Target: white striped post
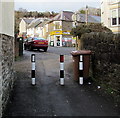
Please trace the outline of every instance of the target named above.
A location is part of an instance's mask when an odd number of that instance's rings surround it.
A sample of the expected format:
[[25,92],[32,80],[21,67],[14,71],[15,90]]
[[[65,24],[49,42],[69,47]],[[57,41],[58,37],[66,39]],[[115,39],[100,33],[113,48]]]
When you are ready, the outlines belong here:
[[83,85],[83,55],[80,55],[79,66],[79,84],[82,85]]
[[64,55],[60,55],[60,85],[64,85]]
[[35,54],[32,54],[31,57],[32,66],[31,75],[32,81],[32,85],[33,85],[37,84],[35,82]]

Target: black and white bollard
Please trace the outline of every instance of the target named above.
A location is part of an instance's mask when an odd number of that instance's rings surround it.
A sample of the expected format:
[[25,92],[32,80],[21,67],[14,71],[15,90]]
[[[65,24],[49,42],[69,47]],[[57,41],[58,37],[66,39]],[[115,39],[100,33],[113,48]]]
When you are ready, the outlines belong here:
[[60,85],[64,85],[64,55],[60,55]]
[[32,85],[33,85],[37,84],[35,82],[35,54],[32,54],[31,57],[32,66],[31,75],[32,81]]
[[83,55],[80,55],[79,66],[79,72],[80,70],[79,75],[80,73],[79,78],[79,84],[82,85],[83,85]]

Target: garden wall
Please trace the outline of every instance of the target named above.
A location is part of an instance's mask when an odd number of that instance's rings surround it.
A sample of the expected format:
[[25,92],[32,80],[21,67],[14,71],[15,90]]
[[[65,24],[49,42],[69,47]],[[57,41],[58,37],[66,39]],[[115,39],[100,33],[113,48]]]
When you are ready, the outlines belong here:
[[88,33],[90,34],[86,34],[82,35],[81,40],[83,43],[83,49],[91,50],[93,52],[91,60],[92,64],[92,71],[93,75],[92,75],[95,80],[102,86],[100,87],[106,89],[106,91],[113,94],[114,95],[119,95],[116,97],[119,97],[120,93],[120,35],[114,35],[110,33]]

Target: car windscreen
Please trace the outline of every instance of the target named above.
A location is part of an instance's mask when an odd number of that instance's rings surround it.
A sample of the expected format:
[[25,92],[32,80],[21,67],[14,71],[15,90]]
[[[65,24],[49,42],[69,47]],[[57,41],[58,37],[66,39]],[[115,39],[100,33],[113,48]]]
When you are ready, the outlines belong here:
[[46,40],[43,38],[34,38],[34,40]]

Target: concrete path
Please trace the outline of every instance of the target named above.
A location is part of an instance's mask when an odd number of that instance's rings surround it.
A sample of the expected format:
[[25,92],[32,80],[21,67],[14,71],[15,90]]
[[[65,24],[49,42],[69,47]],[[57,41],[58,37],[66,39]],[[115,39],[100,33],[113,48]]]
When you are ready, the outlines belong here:
[[[65,56],[66,60],[65,71],[66,69],[65,76],[65,86],[60,86],[59,83],[59,56],[60,55],[49,52],[46,53],[42,52],[30,52],[26,51],[21,59],[15,63],[16,75],[16,80],[14,89],[12,97],[7,109],[5,116],[37,116],[116,116],[120,115],[119,109],[116,108],[111,98],[108,98],[99,94],[99,89],[98,91],[96,86],[96,90],[94,89],[93,84],[91,85],[86,84],[82,86],[75,82],[73,80],[71,66],[72,68],[72,59],[70,55]],[[32,86],[31,83],[31,68],[30,55],[33,53],[37,54],[36,55],[36,86]]]

